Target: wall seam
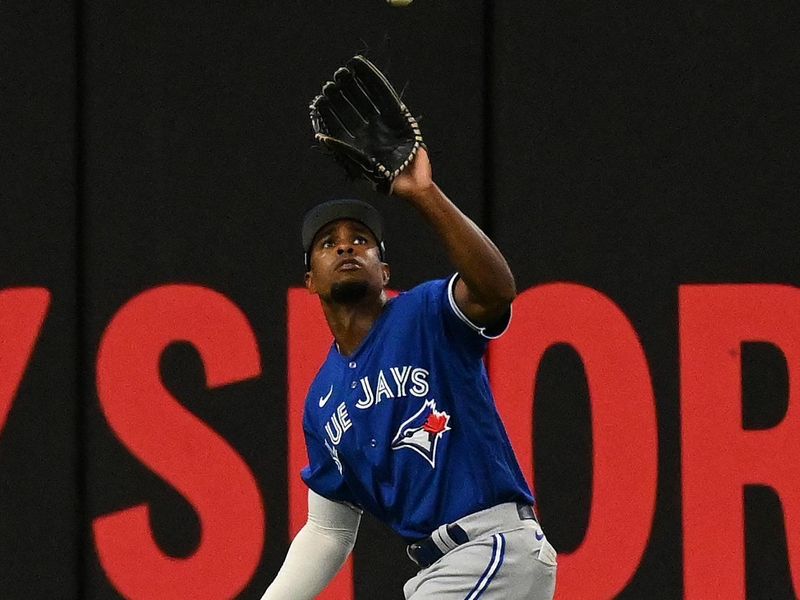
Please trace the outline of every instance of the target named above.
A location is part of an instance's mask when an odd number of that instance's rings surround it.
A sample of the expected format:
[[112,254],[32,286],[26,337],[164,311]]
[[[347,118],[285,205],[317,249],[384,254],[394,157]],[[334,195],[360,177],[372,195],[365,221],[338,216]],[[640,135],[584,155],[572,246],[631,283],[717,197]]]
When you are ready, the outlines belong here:
[[[481,202],[482,211],[481,218],[481,226],[485,233],[494,241],[495,235],[494,227],[495,223],[492,212],[495,191],[494,168],[494,122],[493,118],[494,102],[493,88],[494,84],[494,67],[495,3],[487,0],[483,5],[483,109],[482,148],[483,192]],[[491,370],[492,353],[490,344],[484,358],[487,371]]]
[[76,379],[76,441],[77,445],[76,492],[78,520],[76,547],[76,574],[77,598],[88,598],[86,559],[86,550],[90,542],[87,497],[86,405],[88,401],[87,386],[85,382],[87,361],[85,355],[87,348],[85,295],[86,291],[85,278],[85,150],[84,128],[85,114],[84,94],[85,90],[85,49],[84,6],[82,0],[74,0],[75,97],[74,175],[75,183],[75,297],[76,319],[76,353],[75,357]]
[[483,125],[482,132],[483,140],[482,147],[483,151],[482,164],[483,174],[482,217],[482,227],[489,238],[494,236],[494,221],[492,211],[494,191],[494,164],[493,147],[494,127],[493,116],[494,104],[493,100],[494,70],[494,2],[483,2],[483,108],[482,115]]

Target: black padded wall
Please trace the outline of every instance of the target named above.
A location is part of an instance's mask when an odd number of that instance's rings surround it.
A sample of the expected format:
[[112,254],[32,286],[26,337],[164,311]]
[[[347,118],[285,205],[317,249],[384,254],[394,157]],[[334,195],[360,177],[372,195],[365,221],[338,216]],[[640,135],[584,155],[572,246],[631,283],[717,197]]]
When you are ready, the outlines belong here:
[[[579,284],[605,295],[625,314],[640,341],[652,378],[658,434],[657,494],[650,538],[620,598],[685,598],[682,435],[679,289],[690,284],[797,284],[797,62],[794,7],[695,2],[682,6],[420,0],[401,10],[378,0],[305,2],[139,2],[0,5],[0,308],[0,501],[0,597],[13,598],[203,597],[180,583],[208,579],[207,597],[258,598],[279,569],[289,541],[288,446],[287,291],[304,282],[298,226],[305,209],[329,197],[356,196],[371,200],[384,212],[393,289],[404,289],[452,270],[432,232],[409,207],[345,179],[337,165],[314,145],[306,106],[336,68],[358,51],[384,69],[420,120],[438,182],[448,195],[495,240],[512,265],[520,293],[554,282]],[[590,512],[593,458],[590,393],[580,355],[563,343],[548,350],[536,375],[535,486],[548,536],[565,558],[581,546]],[[766,485],[744,489],[747,598],[790,598],[794,595],[780,495]],[[780,349],[765,340],[742,348],[742,428],[770,430],[786,415],[791,368]],[[354,554],[354,598],[401,598],[402,583],[415,572],[401,541],[366,516]],[[114,519],[148,508],[140,527]],[[241,546],[225,545],[226,529],[240,536]],[[219,541],[219,560],[202,558]],[[577,597],[565,585],[557,598]]]

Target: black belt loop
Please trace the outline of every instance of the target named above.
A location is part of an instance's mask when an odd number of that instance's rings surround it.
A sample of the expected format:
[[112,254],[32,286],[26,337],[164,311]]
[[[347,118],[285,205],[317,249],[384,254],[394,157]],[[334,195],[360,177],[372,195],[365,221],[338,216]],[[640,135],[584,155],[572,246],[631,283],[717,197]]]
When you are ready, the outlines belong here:
[[[436,562],[445,554],[434,541],[431,536],[420,541],[407,546],[407,553],[410,559],[422,568],[426,568]],[[469,537],[462,527],[455,522],[446,526],[446,531],[449,536],[457,546],[461,545],[469,541]],[[517,512],[520,520],[532,520],[537,521],[534,508],[528,504],[517,503]]]
[[520,520],[533,520],[538,522],[535,512],[533,507],[525,504],[517,503],[517,510]]
[[[407,546],[407,554],[412,561],[422,568],[425,568],[437,561],[445,554],[437,545],[434,541],[431,536],[418,542]],[[458,524],[454,523],[446,526],[447,533],[457,546],[466,543],[469,539],[465,531]]]

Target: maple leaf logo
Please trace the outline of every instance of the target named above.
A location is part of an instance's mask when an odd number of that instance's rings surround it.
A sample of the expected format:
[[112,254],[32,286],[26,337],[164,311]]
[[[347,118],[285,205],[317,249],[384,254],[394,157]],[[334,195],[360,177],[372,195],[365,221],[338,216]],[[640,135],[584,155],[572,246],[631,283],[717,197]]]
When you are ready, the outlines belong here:
[[441,412],[433,411],[428,417],[423,426],[424,431],[434,435],[444,432],[447,428],[447,424],[449,420],[449,416]]

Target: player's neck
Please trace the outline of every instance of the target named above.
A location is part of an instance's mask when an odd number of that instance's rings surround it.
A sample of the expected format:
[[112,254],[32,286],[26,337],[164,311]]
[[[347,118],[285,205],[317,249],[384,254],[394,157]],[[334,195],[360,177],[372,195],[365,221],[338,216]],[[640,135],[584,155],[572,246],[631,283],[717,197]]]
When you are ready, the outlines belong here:
[[340,353],[345,356],[349,356],[355,352],[367,336],[384,309],[387,299],[385,292],[381,292],[380,296],[370,298],[355,304],[322,303],[323,311]]

